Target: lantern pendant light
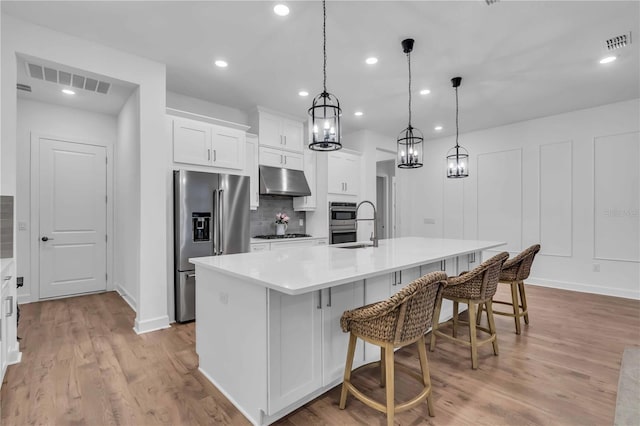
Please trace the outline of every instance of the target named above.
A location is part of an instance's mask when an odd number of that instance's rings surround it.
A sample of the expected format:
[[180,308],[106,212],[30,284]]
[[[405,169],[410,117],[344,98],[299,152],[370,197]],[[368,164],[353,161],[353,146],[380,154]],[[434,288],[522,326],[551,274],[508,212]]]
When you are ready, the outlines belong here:
[[312,107],[307,111],[311,117],[312,135],[312,139],[308,146],[310,150],[319,151],[334,151],[342,148],[341,139],[341,126],[340,122],[341,114],[341,109],[338,99],[333,95],[327,92],[326,85],[326,65],[327,61],[326,46],[326,7],[325,0],[323,0],[323,51],[324,59],[323,66],[323,92],[313,99]]
[[459,113],[458,108],[458,87],[460,86],[462,78],[460,77],[455,77],[451,79],[452,85],[455,89],[456,97],[456,145],[448,151],[446,159],[447,163],[447,178],[463,178],[468,177],[469,173],[468,152],[465,148],[459,146],[458,142],[459,132],[458,117]]
[[409,73],[409,96],[408,109],[409,115],[408,126],[398,136],[397,140],[398,168],[418,168],[423,166],[423,133],[418,129],[413,127],[411,123],[411,71],[410,54],[412,51],[414,43],[414,39],[404,39],[402,43],[403,50],[407,57]]

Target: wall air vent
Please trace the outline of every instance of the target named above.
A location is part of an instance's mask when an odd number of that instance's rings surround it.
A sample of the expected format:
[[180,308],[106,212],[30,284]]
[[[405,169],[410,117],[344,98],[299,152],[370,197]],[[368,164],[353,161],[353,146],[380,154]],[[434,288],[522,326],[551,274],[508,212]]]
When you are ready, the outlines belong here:
[[631,44],[631,32],[623,34],[605,40],[604,44],[605,50],[610,51],[619,50],[617,49],[623,48]]
[[491,5],[498,2],[499,1],[501,0],[485,0],[486,4],[490,6]]
[[79,89],[83,89],[91,92],[103,94],[108,94],[111,85],[109,82],[101,81],[88,77],[82,75],[47,67],[32,63],[26,63],[27,74],[32,78],[72,87]]
[[20,90],[27,92],[31,92],[32,91],[31,86],[23,84],[18,83],[17,85],[17,89]]

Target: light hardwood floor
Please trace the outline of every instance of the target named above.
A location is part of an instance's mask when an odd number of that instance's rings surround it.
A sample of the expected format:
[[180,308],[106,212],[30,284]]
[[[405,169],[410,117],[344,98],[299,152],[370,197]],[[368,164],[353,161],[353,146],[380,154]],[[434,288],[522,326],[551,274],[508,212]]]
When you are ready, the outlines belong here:
[[[54,425],[161,425],[249,424],[245,418],[197,370],[197,356],[194,351],[194,324],[174,325],[169,329],[138,336],[133,332],[134,313],[115,292],[23,305],[19,330],[23,363],[9,367],[1,389],[1,425],[49,424]],[[602,425],[613,424],[618,375],[624,347],[640,346],[640,301],[527,286],[531,324],[523,327],[522,336],[515,335],[513,318],[496,317],[500,355],[493,356],[490,345],[479,349],[479,370],[471,370],[469,349],[439,339],[435,352],[428,352],[436,417],[428,417],[426,403],[396,416],[396,425],[459,425],[472,424],[505,425]],[[385,416],[350,397],[345,411],[338,409],[340,390],[338,386],[278,422],[283,425],[385,424]],[[378,385],[378,370],[368,369],[352,379],[357,386],[369,390],[383,401],[384,391]],[[396,398],[403,401],[417,393],[418,382],[399,373],[396,379]],[[398,351],[395,360],[419,370],[417,351],[411,346]],[[505,301],[510,295],[502,285],[497,295]]]

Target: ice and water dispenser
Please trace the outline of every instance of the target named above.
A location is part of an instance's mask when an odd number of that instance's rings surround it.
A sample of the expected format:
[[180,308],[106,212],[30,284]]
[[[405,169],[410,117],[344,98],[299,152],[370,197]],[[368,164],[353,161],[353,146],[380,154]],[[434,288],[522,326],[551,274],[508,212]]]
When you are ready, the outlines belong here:
[[211,212],[192,212],[192,236],[194,242],[206,242],[211,241],[210,225],[211,223]]

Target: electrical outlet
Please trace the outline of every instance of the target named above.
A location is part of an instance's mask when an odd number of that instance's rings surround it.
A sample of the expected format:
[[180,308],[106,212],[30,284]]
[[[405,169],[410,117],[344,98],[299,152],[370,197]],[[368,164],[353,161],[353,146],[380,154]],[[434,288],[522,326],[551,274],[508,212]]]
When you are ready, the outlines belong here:
[[423,224],[435,224],[436,222],[434,218],[424,218],[423,220]]
[[600,272],[600,264],[598,263],[594,263],[593,266],[593,272]]
[[302,226],[300,227],[304,226],[304,219],[300,218],[302,219],[299,219],[299,226]]
[[223,305],[227,305],[228,303],[229,296],[228,293],[224,292],[221,292],[219,295],[219,299],[220,301]]
[[21,231],[25,231],[27,228],[27,223],[22,221],[19,221],[18,224],[18,230]]

